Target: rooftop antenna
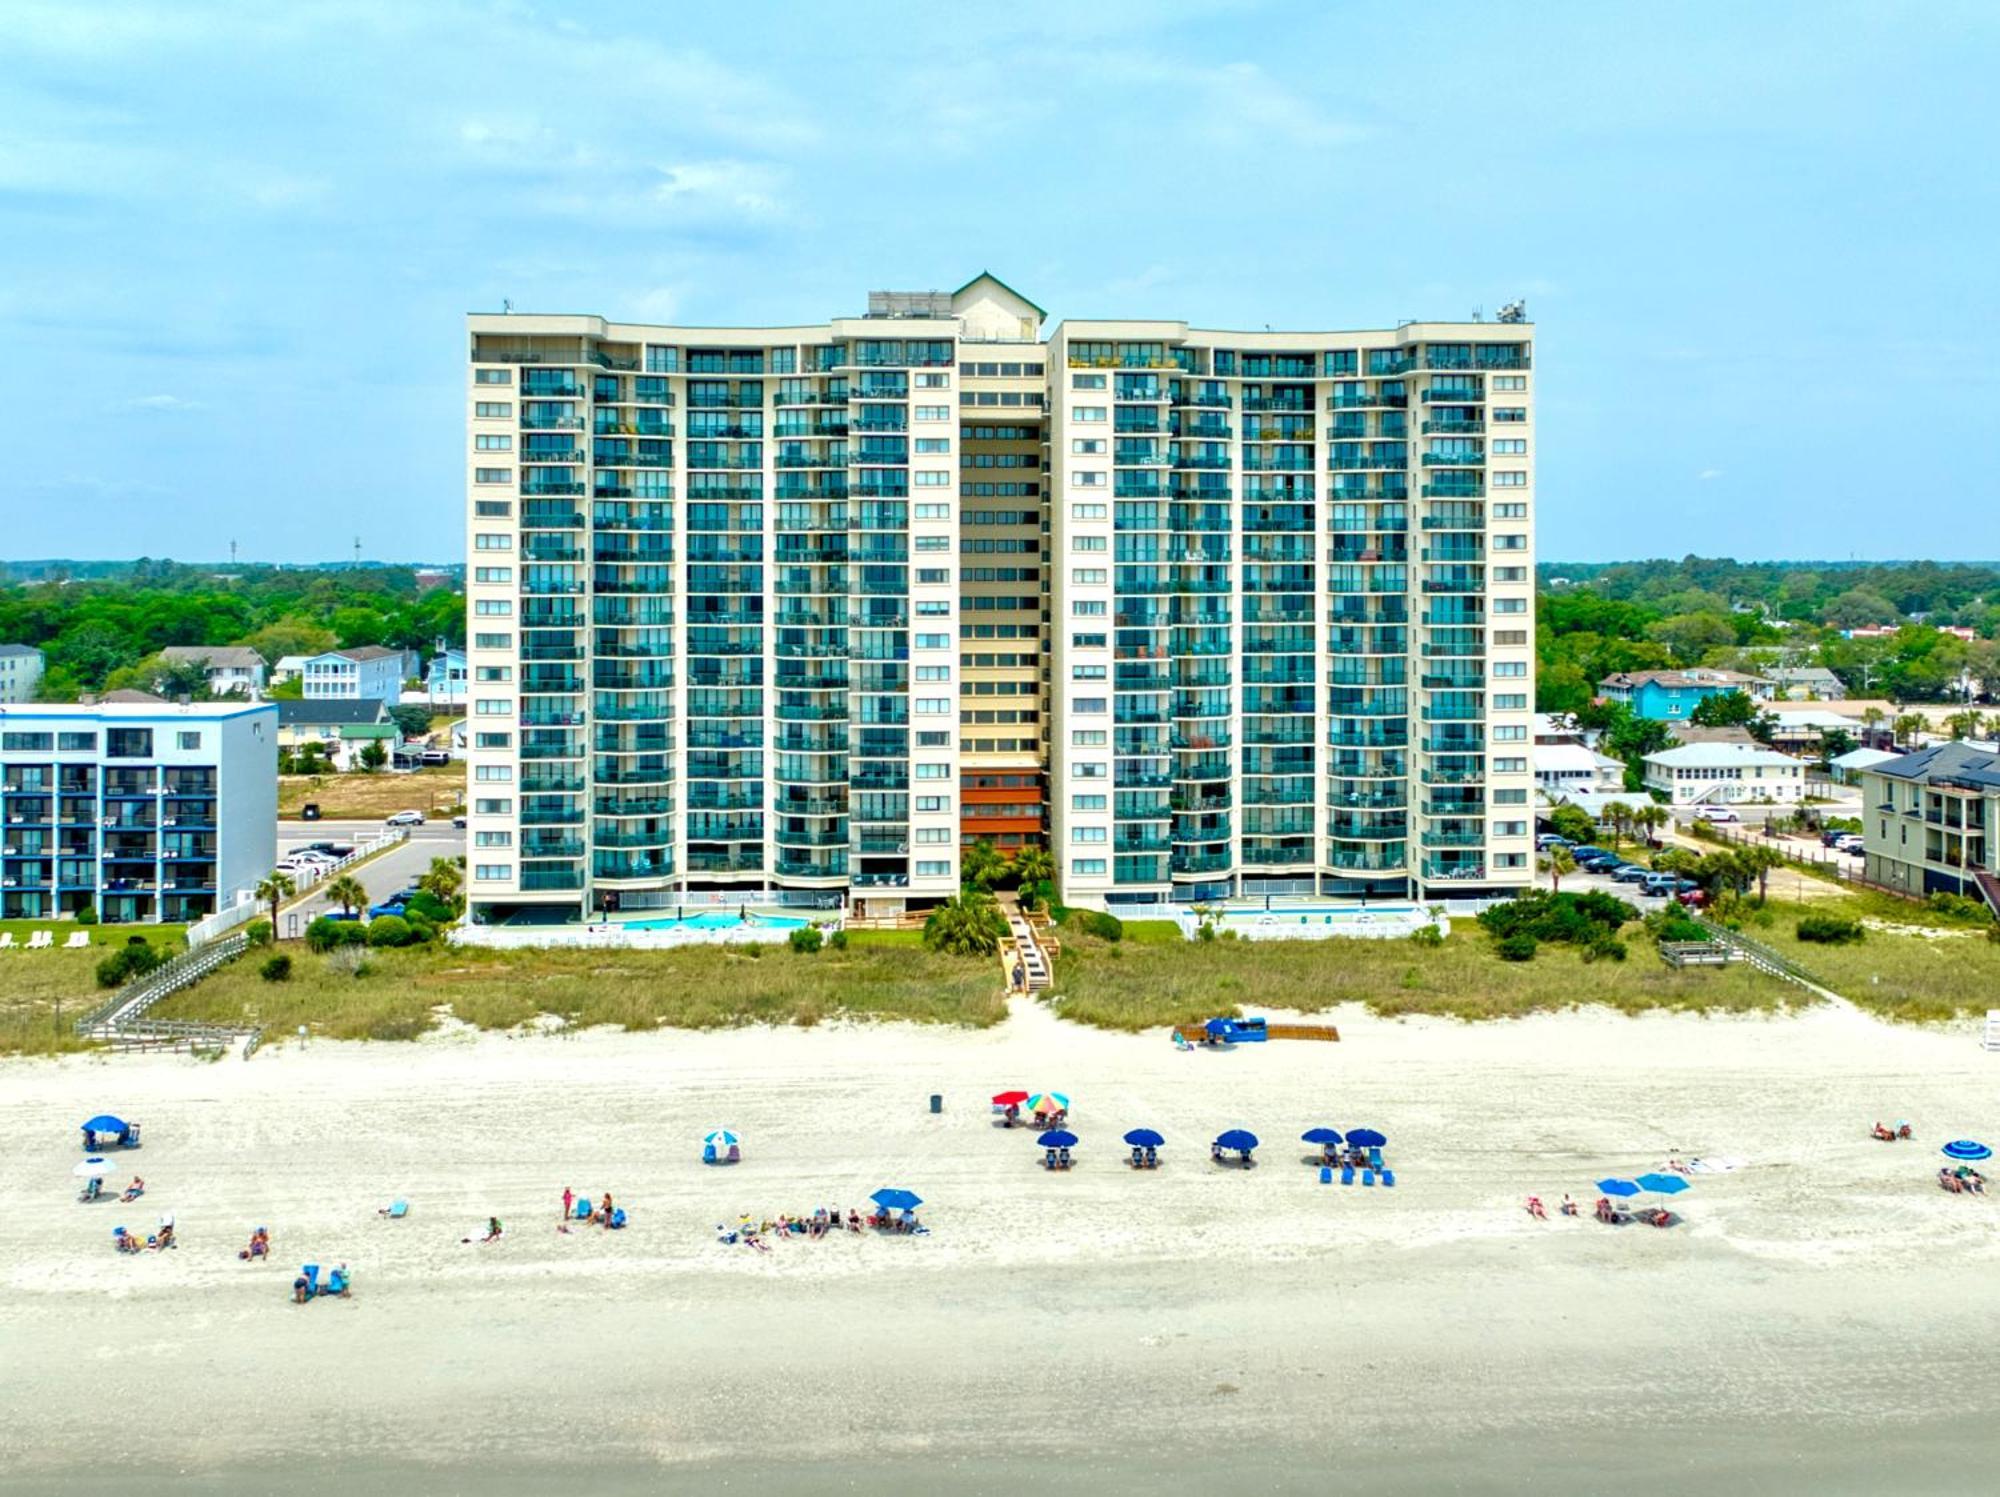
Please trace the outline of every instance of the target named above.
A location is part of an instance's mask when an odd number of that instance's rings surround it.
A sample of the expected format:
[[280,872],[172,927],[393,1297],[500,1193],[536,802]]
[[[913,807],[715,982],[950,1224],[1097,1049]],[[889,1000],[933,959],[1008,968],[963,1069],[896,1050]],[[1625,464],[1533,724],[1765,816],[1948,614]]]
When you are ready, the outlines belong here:
[[229,544],[230,548],[230,562],[232,571],[236,568],[238,549],[238,545],[236,540],[232,539]]
[[511,298],[503,298],[503,315],[511,315],[513,308],[513,304]]
[[1476,304],[1472,311],[1472,322],[1479,323],[1483,322],[1483,307]]

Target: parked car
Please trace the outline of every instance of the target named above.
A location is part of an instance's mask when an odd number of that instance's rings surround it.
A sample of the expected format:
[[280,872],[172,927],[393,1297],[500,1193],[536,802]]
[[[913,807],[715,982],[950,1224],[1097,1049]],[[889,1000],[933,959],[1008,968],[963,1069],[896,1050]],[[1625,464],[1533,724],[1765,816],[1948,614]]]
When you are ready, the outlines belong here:
[[1697,819],[1713,823],[1740,823],[1741,819],[1737,812],[1730,808],[1719,806],[1710,806],[1698,809],[1695,814]]
[[385,825],[393,827],[413,827],[425,824],[425,818],[422,812],[412,809],[395,812],[385,819]]
[[399,896],[391,896],[390,898],[370,907],[367,912],[369,918],[373,919],[385,916],[403,916],[407,907],[407,901]]
[[1626,863],[1611,871],[1611,877],[1614,881],[1624,883],[1641,883],[1654,876],[1651,870],[1635,863]]
[[1831,845],[1837,851],[1859,855],[1865,851],[1865,841],[1859,834],[1847,833],[1837,838]]
[[301,810],[301,819],[309,821],[316,821],[321,819],[321,807],[316,803],[305,803]]
[[1840,840],[1855,834],[1838,830],[1824,830],[1821,834],[1820,840],[1823,847],[1834,847]]
[[1601,852],[1592,856],[1576,858],[1578,869],[1595,874],[1609,873],[1624,865],[1624,861],[1616,856],[1607,852]]
[[465,829],[467,826],[467,819],[464,815],[453,816],[451,823],[454,829]]
[[1573,848],[1577,845],[1572,840],[1555,833],[1545,833],[1537,836],[1536,841],[1537,850],[1544,851],[1557,847],[1568,848]]
[[277,866],[281,869],[316,869],[330,867],[335,860],[327,855],[307,850],[296,850],[286,854],[279,859]]
[[1587,858],[1610,856],[1608,850],[1587,844],[1572,844],[1571,849],[1573,855],[1580,863]]
[[322,854],[336,860],[351,856],[355,849],[352,845],[329,842],[315,842],[306,846],[306,851]]
[[1658,872],[1648,872],[1640,884],[1640,893],[1650,896],[1668,896],[1676,893],[1675,880],[1672,875]]
[[1698,888],[1682,891],[1677,897],[1680,903],[1689,908],[1698,908],[1705,907],[1709,901],[1709,897],[1706,891]]

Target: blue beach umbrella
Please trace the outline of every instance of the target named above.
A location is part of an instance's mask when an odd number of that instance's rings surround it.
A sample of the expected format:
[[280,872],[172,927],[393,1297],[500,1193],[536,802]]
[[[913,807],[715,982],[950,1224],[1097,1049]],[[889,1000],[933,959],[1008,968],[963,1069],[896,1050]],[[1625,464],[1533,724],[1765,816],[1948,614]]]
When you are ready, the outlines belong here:
[[740,1145],[740,1137],[730,1130],[724,1129],[717,1129],[705,1135],[703,1140],[705,1144],[721,1148]]
[[1348,1131],[1346,1141],[1352,1146],[1364,1148],[1377,1148],[1385,1146],[1387,1142],[1386,1137],[1378,1131],[1363,1128]]
[[128,1130],[128,1125],[115,1115],[103,1114],[91,1118],[81,1126],[83,1131],[99,1134],[125,1134]]
[[1636,1177],[1635,1183],[1640,1189],[1650,1193],[1669,1195],[1674,1195],[1689,1188],[1689,1181],[1679,1176],[1670,1174],[1650,1173]]
[[1639,1193],[1641,1187],[1633,1181],[1614,1178],[1597,1181],[1596,1187],[1600,1193],[1606,1196],[1629,1197]]
[[902,1189],[886,1188],[873,1193],[871,1201],[887,1210],[910,1210],[922,1205],[921,1198],[910,1191]]
[[1316,1127],[1303,1133],[1300,1140],[1307,1143],[1324,1145],[1339,1144],[1344,1140],[1342,1134],[1335,1129],[1324,1127]]
[[1068,1130],[1052,1130],[1043,1133],[1036,1140],[1037,1145],[1046,1148],[1066,1148],[1076,1146],[1079,1141],[1078,1136]]
[[1962,1139],[1951,1142],[1943,1146],[1942,1153],[1955,1160],[1966,1161],[1982,1161],[1991,1157],[1993,1151],[1988,1146],[1975,1141]]
[[1254,1134],[1242,1129],[1232,1129],[1221,1134],[1214,1142],[1221,1148],[1236,1151],[1247,1151],[1255,1149],[1260,1142]]
[[1123,1141],[1129,1145],[1141,1147],[1158,1147],[1163,1145],[1165,1141],[1162,1135],[1151,1129],[1141,1128],[1130,1131],[1123,1136]]

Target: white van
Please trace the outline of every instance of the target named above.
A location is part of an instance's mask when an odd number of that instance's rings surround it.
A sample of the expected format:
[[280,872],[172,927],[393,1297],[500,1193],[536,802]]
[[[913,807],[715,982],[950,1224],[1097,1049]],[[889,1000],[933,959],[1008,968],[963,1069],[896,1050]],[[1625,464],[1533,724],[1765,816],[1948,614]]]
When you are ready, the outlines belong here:
[[1713,823],[1740,823],[1741,819],[1737,812],[1727,807],[1719,806],[1709,806],[1698,809],[1695,814],[1697,819]]

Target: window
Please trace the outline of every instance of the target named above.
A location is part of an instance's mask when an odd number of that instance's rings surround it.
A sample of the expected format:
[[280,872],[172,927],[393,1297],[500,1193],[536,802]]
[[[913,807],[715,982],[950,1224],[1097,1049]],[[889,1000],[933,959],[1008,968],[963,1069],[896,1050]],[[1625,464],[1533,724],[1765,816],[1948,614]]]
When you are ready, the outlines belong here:
[[1506,837],[1526,836],[1527,832],[1527,824],[1523,821],[1500,821],[1494,824],[1494,835]]
[[513,403],[506,401],[478,401],[475,405],[475,413],[477,418],[510,418],[513,411]]
[[915,670],[915,679],[920,682],[944,682],[951,680],[951,668],[947,666],[918,666]]
[[512,635],[507,633],[475,633],[473,641],[475,648],[504,650],[512,648]]
[[947,454],[951,451],[950,438],[931,438],[919,437],[914,440],[914,450],[920,454]]
[[503,533],[476,533],[474,549],[486,551],[510,551],[513,547],[513,536]]
[[1094,811],[1105,811],[1108,807],[1108,796],[1102,793],[1081,793],[1071,795],[1072,810],[1085,812]]
[[1074,535],[1071,540],[1071,550],[1075,552],[1104,552],[1108,550],[1108,537],[1101,535]]
[[950,580],[950,573],[948,568],[918,568],[915,579],[919,585],[947,585]]
[[1496,519],[1525,519],[1527,515],[1527,504],[1518,502],[1503,502],[1492,505],[1492,513]]
[[919,649],[949,649],[952,637],[947,633],[918,633],[915,637],[915,647]]
[[475,469],[475,482],[482,484],[506,484],[512,481],[512,470],[507,468],[488,468],[480,467]]
[[474,571],[474,581],[480,583],[511,583],[513,578],[513,569],[509,567],[476,567]]
[[511,501],[482,499],[475,501],[475,515],[481,518],[509,518],[512,513]]
[[950,861],[927,861],[919,860],[914,867],[918,877],[948,877],[951,869]]
[[1102,876],[1106,870],[1106,860],[1101,858],[1073,858],[1071,862],[1072,874],[1080,876]]
[[913,712],[917,715],[943,715],[951,712],[952,704],[950,698],[916,698],[913,704]]
[[1524,678],[1527,674],[1527,662],[1517,661],[1505,661],[1492,664],[1492,673],[1497,679],[1513,679]]
[[490,385],[509,385],[513,384],[512,369],[479,369],[475,371],[475,383]]
[[512,833],[508,831],[480,831],[475,833],[475,846],[481,848],[503,848],[512,846]]
[[1525,455],[1527,451],[1526,439],[1508,438],[1496,438],[1490,443],[1492,452],[1497,455]]
[[1073,844],[1102,844],[1108,841],[1108,829],[1101,826],[1078,826],[1071,829],[1070,840]]
[[912,419],[918,421],[947,421],[951,419],[951,412],[949,406],[919,405],[912,409]]
[[476,599],[473,606],[475,616],[488,617],[500,617],[511,616],[513,609],[511,600]]
[[1498,599],[1493,601],[1492,607],[1495,614],[1520,614],[1528,612],[1527,600],[1517,599]]
[[1493,703],[1495,710],[1527,710],[1527,699],[1525,694],[1513,694],[1503,693],[1494,695]]
[[478,863],[474,868],[474,878],[479,881],[507,881],[511,879],[511,865]]
[[511,782],[513,778],[512,765],[480,765],[475,767],[474,776],[476,781],[497,782]]
[[1522,806],[1527,804],[1528,791],[1522,788],[1511,788],[1509,789],[1496,789],[1491,792],[1491,799],[1495,805]]
[[1492,728],[1494,742],[1525,742],[1529,733],[1526,725],[1499,725]]
[[915,766],[915,778],[922,780],[945,779],[950,778],[950,766],[946,764],[920,763]]
[[480,434],[475,436],[475,451],[510,451],[512,447],[512,436],[504,434]]
[[1078,406],[1073,409],[1072,416],[1077,423],[1103,423],[1106,418],[1106,406]]
[[479,799],[475,801],[474,808],[477,815],[508,815],[512,813],[513,803],[511,799],[503,798],[499,799]]
[[1073,521],[1105,520],[1108,516],[1108,505],[1101,503],[1073,503],[1071,507]]
[[954,829],[947,827],[923,827],[915,830],[914,841],[920,845],[934,845],[949,844],[954,838]]
[[1108,666],[1100,664],[1077,664],[1072,666],[1072,679],[1080,681],[1101,681],[1108,678]]
[[1501,566],[1493,569],[1493,580],[1497,583],[1523,583],[1527,581],[1526,568],[1517,566]]
[[947,502],[921,502],[913,505],[913,518],[920,520],[941,520],[948,521],[951,517],[951,505]]
[[1103,730],[1073,730],[1071,736],[1072,747],[1094,747],[1105,746],[1108,740],[1108,734]]
[[1072,615],[1076,617],[1104,617],[1108,615],[1108,606],[1105,600],[1080,600],[1072,600],[1071,609]]
[[503,699],[478,699],[475,705],[475,712],[480,715],[494,715],[505,716],[510,712],[510,703]]
[[1525,758],[1515,757],[1499,757],[1492,761],[1494,771],[1500,773],[1515,773],[1526,772],[1527,762]]
[[97,745],[97,735],[93,733],[71,733],[58,733],[56,740],[57,750],[61,752],[95,752]]
[[1080,649],[1095,648],[1107,648],[1109,635],[1101,633],[1072,633],[1072,648]]
[[1492,386],[1495,390],[1506,391],[1525,391],[1527,384],[1526,377],[1519,375],[1497,375],[1492,378]]
[[512,745],[512,735],[508,733],[489,733],[483,732],[475,735],[475,747],[482,749],[505,749]]
[[913,377],[914,387],[921,389],[946,389],[950,387],[950,376],[946,373],[919,373]]
[[1496,867],[1505,869],[1522,868],[1527,867],[1527,857],[1525,853],[1499,853],[1494,859]]
[[1101,373],[1074,373],[1071,378],[1071,386],[1072,390],[1101,391],[1107,389],[1107,376]]
[[953,475],[947,471],[918,471],[913,474],[913,483],[919,487],[947,487],[953,480]]
[[1523,533],[1502,533],[1491,536],[1491,547],[1497,551],[1510,551],[1525,550],[1527,546],[1527,536]]
[[1070,475],[1071,485],[1075,487],[1102,487],[1107,485],[1107,474],[1102,471],[1073,471]]
[[1072,569],[1072,584],[1077,585],[1104,585],[1108,578],[1108,570],[1104,568],[1077,567]]
[[952,807],[948,796],[926,795],[915,797],[913,802],[915,810],[921,813],[948,813]]
[[512,680],[512,666],[490,666],[482,665],[475,669],[475,680],[482,683],[505,683]]
[[951,603],[947,601],[918,601],[915,606],[915,614],[919,617],[950,617]]
[[201,750],[202,742],[202,734],[198,731],[182,731],[177,733],[177,748],[181,751],[193,752]]
[[1071,709],[1073,713],[1080,715],[1100,715],[1108,710],[1107,699],[1102,697],[1078,697],[1073,700]]
[[920,552],[948,552],[950,548],[950,537],[946,535],[921,535],[916,537],[913,543],[913,550]]
[[1108,768],[1103,762],[1077,762],[1072,764],[1071,771],[1072,777],[1077,779],[1100,778],[1108,778]]
[[1501,424],[1513,424],[1524,423],[1527,419],[1527,412],[1525,408],[1515,407],[1499,407],[1492,410],[1491,415],[1493,422]]
[[1104,455],[1108,450],[1108,444],[1105,438],[1073,438],[1071,444],[1071,453],[1077,455]]
[[1525,472],[1496,472],[1491,475],[1492,482],[1495,488],[1512,487],[1525,487],[1527,483],[1527,476]]

